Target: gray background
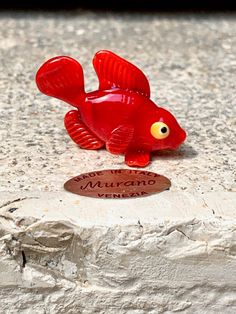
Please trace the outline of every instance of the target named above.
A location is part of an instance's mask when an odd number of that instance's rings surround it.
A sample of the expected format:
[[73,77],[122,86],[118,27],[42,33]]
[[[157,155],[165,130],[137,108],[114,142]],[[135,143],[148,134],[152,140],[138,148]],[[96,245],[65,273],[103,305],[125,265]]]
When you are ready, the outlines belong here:
[[77,11],[73,13],[64,12],[50,13],[43,12],[13,13],[0,13],[0,134],[1,138],[0,157],[1,176],[0,183],[0,191],[59,191],[63,189],[63,184],[67,179],[86,171],[114,168],[126,168],[122,156],[114,156],[103,150],[97,151],[87,151],[79,149],[70,139],[65,131],[63,122],[64,114],[72,107],[62,102],[43,95],[37,90],[34,79],[35,74],[40,65],[49,58],[58,55],[68,55],[79,60],[84,67],[86,91],[97,89],[97,79],[91,63],[94,53],[101,49],[109,49],[129,60],[143,70],[149,79],[151,88],[151,97],[158,105],[166,108],[172,112],[189,134],[186,143],[176,152],[162,152],[155,155],[151,164],[146,169],[160,173],[172,179],[172,190],[206,191],[217,190],[235,191],[235,140],[236,48],[236,22],[235,15],[214,14],[210,15],[191,14],[125,13],[106,13],[86,11]]

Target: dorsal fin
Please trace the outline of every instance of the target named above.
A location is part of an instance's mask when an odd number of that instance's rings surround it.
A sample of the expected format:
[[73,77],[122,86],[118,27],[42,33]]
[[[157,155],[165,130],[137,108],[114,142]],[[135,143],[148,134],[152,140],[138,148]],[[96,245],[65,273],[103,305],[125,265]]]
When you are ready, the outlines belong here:
[[149,98],[150,96],[150,88],[149,83],[146,77],[141,70],[129,62],[122,58],[118,56],[112,52],[105,50],[101,50],[95,54],[93,61],[93,65],[98,77],[99,81],[99,89],[102,90],[110,89],[115,87],[126,90],[134,91],[143,95]]

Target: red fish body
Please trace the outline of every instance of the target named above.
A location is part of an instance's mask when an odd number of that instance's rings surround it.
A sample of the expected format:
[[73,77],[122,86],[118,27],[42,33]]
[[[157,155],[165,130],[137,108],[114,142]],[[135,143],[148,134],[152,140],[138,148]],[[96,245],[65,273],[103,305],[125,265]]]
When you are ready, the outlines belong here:
[[36,81],[39,89],[47,95],[62,99],[78,109],[67,112],[65,119],[65,126],[70,136],[81,148],[90,149],[98,149],[105,146],[108,151],[114,154],[124,154],[126,163],[130,166],[134,166],[145,167],[150,161],[150,155],[152,151],[163,149],[175,149],[186,139],[186,133],[180,126],[172,114],[166,110],[157,106],[150,99],[150,91],[149,84],[144,74],[136,67],[127,61],[109,51],[100,51],[95,56],[93,61],[94,67],[99,79],[99,90],[87,94],[84,90],[83,71],[81,65],[75,60],[71,58],[63,56],[51,59],[41,66],[36,76]]

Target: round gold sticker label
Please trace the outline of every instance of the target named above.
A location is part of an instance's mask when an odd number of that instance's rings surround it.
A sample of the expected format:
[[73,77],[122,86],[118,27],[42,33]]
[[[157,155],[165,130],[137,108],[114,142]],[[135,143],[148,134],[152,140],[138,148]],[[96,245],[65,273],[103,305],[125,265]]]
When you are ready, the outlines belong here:
[[161,175],[149,171],[125,169],[112,169],[110,170],[104,170],[85,173],[75,177],[69,180],[64,184],[64,188],[68,191],[77,194],[90,197],[101,198],[107,199],[108,198],[118,199],[122,198],[139,197],[147,196],[154,193],[158,193],[170,189],[171,183],[169,179]]

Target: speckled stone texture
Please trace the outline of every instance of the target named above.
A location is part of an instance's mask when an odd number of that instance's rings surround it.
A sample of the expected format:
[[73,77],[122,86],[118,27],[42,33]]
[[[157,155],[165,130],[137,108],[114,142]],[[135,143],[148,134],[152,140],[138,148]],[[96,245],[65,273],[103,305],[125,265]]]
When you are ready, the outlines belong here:
[[235,138],[236,130],[235,126],[236,108],[235,104],[236,68],[236,21],[234,15],[228,16],[172,16],[153,14],[121,14],[79,13],[71,14],[67,13],[49,14],[44,13],[38,14],[1,14],[0,19],[0,73],[1,163],[1,191],[31,190],[54,191],[62,190],[64,181],[82,172],[97,169],[123,167],[123,157],[111,155],[105,151],[87,151],[78,149],[65,132],[63,121],[64,114],[72,108],[64,103],[40,94],[35,85],[34,76],[38,68],[46,59],[58,55],[69,55],[79,60],[84,66],[86,90],[97,89],[97,79],[91,63],[94,53],[101,49],[110,49],[131,61],[142,69],[150,80],[152,99],[160,105],[172,111],[188,133],[188,139],[179,151],[175,152],[157,154],[148,169],[170,177],[174,190],[197,190],[202,191],[235,190],[236,186],[234,182],[236,165]]
[[[76,12],[40,13],[0,13],[0,238],[0,312],[8,314],[110,314],[208,313],[236,313],[236,218],[235,213],[236,125],[236,15],[176,15],[144,13],[101,13]],[[149,78],[153,100],[173,113],[188,133],[187,141],[178,151],[156,153],[152,162],[146,169],[162,174],[171,179],[172,185],[170,191],[139,199],[115,200],[101,200],[86,198],[66,192],[62,187],[65,181],[84,172],[113,168],[126,168],[122,156],[114,156],[104,150],[94,151],[81,150],[71,141],[64,128],[63,119],[66,112],[71,109],[69,105],[41,94],[36,88],[34,77],[39,66],[46,60],[57,55],[68,55],[79,60],[84,67],[86,90],[95,90],[98,84],[92,65],[93,54],[101,49],[109,49],[129,60],[141,68]]]

